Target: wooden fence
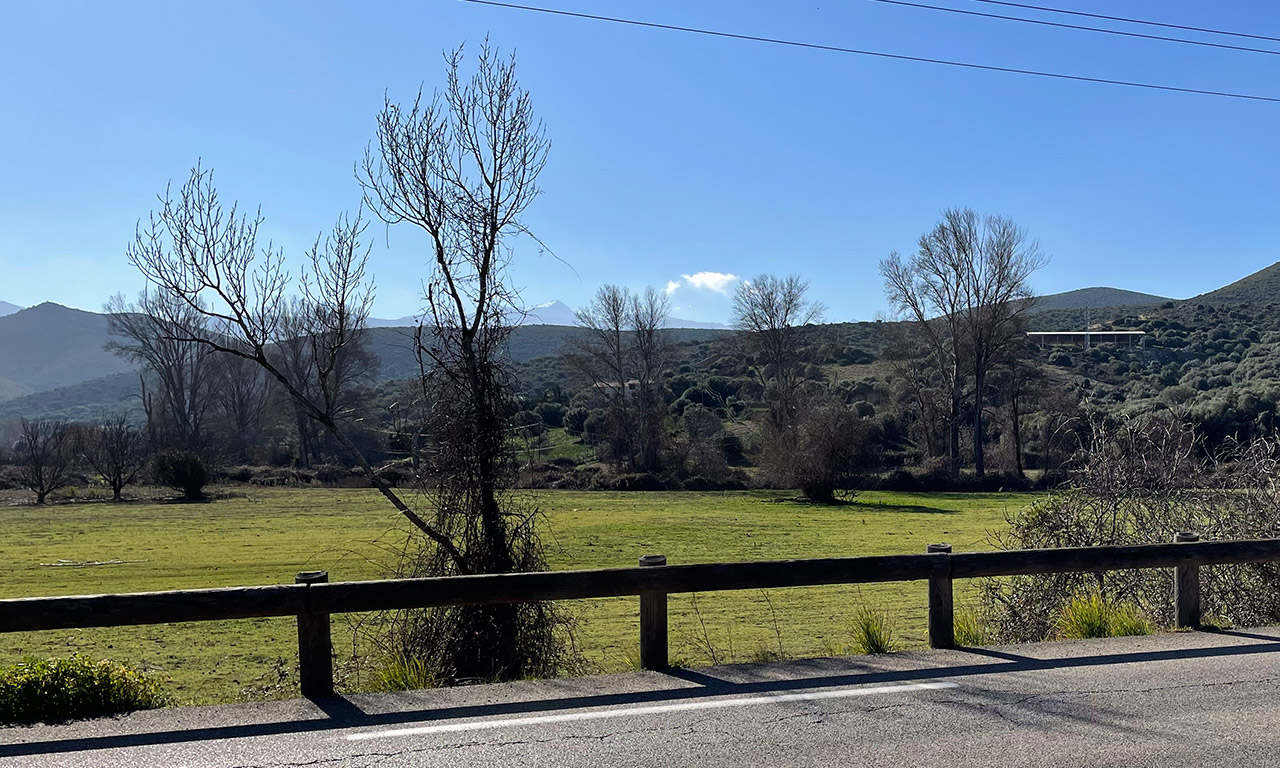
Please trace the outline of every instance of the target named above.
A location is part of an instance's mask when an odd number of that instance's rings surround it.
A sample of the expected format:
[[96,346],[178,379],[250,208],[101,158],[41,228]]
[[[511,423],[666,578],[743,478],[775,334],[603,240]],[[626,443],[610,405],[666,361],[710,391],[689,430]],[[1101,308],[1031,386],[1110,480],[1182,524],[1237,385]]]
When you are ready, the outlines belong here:
[[1176,626],[1197,627],[1200,620],[1199,566],[1280,561],[1280,539],[1200,542],[1195,534],[1179,533],[1170,544],[952,553],[949,544],[930,544],[925,554],[668,566],[664,555],[647,555],[633,568],[464,576],[436,578],[329,583],[327,571],[299,573],[294,584],[127,594],[0,599],[0,632],[28,631],[289,616],[297,616],[301,688],[306,697],[333,694],[330,614],[402,609],[626,596],[639,596],[640,663],[648,670],[667,667],[667,595],[672,593],[927,580],[929,641],[934,648],[954,647],[952,581],[960,578],[1155,568],[1175,568],[1174,597]]

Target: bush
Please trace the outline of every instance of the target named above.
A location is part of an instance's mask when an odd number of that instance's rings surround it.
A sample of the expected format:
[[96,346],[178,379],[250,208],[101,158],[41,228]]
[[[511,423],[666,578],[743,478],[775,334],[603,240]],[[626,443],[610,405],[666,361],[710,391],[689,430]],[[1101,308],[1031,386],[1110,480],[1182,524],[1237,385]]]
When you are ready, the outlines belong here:
[[892,652],[895,648],[892,624],[886,611],[862,606],[855,616],[851,630],[853,635],[853,648],[863,654],[883,654]]
[[[1075,460],[1068,486],[1035,500],[1027,509],[1008,515],[1008,527],[991,538],[1002,549],[1135,545],[1170,541],[1177,531],[1194,531],[1207,541],[1271,538],[1280,527],[1280,485],[1274,481],[1280,461],[1280,444],[1268,439],[1228,445],[1221,451],[1209,451],[1189,420],[1168,412],[1104,421],[1095,417],[1086,444]],[[1172,573],[1167,569],[1132,569],[1092,573],[1060,573],[977,580],[984,612],[990,619],[993,637],[1000,642],[1036,641],[1064,633],[1063,621],[1069,621],[1071,636],[1088,636],[1098,628],[1089,629],[1088,604],[1072,605],[1080,595],[1124,596],[1139,619],[1120,618],[1108,633],[1139,632],[1173,624]],[[1280,621],[1280,567],[1272,563],[1213,566],[1201,570],[1201,597],[1203,610],[1237,626],[1265,626]]]
[[562,423],[565,430],[570,436],[583,436],[584,432],[585,423],[591,414],[588,409],[581,407],[573,408],[566,412],[562,418]]
[[549,427],[558,428],[564,426],[564,419],[568,409],[563,404],[552,402],[544,402],[537,405],[534,410],[545,424]]
[[327,486],[332,486],[336,485],[350,476],[350,472],[345,467],[334,464],[323,464],[316,467],[314,471],[316,480]]
[[95,661],[89,657],[78,654],[70,658],[26,659],[12,666],[0,669],[0,723],[21,723],[52,722],[122,713],[163,706],[167,701],[157,681],[130,667],[109,661]]
[[1063,609],[1056,621],[1059,637],[1071,639],[1083,639],[1146,635],[1153,632],[1151,623],[1142,617],[1135,606],[1108,601],[1095,591],[1072,599]]
[[199,500],[204,497],[203,490],[208,480],[208,475],[204,464],[198,455],[189,451],[166,450],[157,454],[153,463],[153,472],[157,483],[171,487],[182,492],[185,500]]

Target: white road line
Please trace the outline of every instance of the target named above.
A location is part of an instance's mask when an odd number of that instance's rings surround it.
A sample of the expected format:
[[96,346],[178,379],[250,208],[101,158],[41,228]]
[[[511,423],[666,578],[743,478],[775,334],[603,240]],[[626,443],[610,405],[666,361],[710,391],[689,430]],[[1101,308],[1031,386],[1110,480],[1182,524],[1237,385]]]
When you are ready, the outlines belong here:
[[354,733],[344,737],[349,741],[436,734],[566,722],[593,720],[675,712],[740,707],[800,701],[810,701],[955,688],[957,684],[946,682],[919,683],[801,693],[772,695],[730,699],[719,699],[585,712],[469,722]]

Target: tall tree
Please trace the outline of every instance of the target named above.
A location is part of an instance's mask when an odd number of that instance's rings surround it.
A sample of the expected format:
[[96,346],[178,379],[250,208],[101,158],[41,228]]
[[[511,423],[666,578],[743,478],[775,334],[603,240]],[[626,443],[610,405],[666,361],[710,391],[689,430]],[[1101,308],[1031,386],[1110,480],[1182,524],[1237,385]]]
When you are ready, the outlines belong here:
[[143,367],[141,393],[151,441],[155,446],[201,452],[206,449],[205,432],[219,392],[216,382],[215,364],[208,347],[188,337],[210,335],[208,312],[200,296],[189,302],[182,293],[158,285],[141,292],[135,302],[128,302],[121,293],[114,296],[105,305],[111,337],[105,347]]
[[[518,310],[519,298],[508,277],[514,238],[531,235],[521,217],[540,193],[537,182],[550,146],[529,95],[517,82],[513,58],[502,58],[485,43],[471,76],[463,76],[461,47],[447,56],[447,87],[429,97],[422,94],[407,108],[388,100],[377,119],[377,138],[358,170],[367,205],[385,224],[409,224],[426,234],[431,270],[426,282],[425,311],[417,336],[430,453],[423,460],[436,482],[428,487],[437,522],[451,544],[427,549],[406,567],[414,574],[498,573],[544,569],[546,560],[534,525],[537,511],[511,494],[516,463],[511,439],[512,387],[502,352],[512,329],[507,319]],[[406,617],[404,653],[449,667],[441,673],[456,677],[505,678],[544,673],[556,663],[556,613],[550,603],[449,609]]]
[[214,358],[214,404],[216,419],[215,430],[219,435],[217,441],[229,461],[246,461],[252,448],[258,441],[262,433],[272,392],[272,382],[263,369],[252,361],[238,356],[220,355]]
[[766,411],[759,430],[762,466],[773,481],[789,485],[796,482],[794,461],[801,432],[804,373],[801,355],[801,327],[820,320],[824,307],[807,296],[808,282],[795,275],[780,278],[766,273],[737,285],[733,298],[733,322],[763,393]]
[[587,333],[574,342],[567,361],[590,379],[606,401],[606,444],[618,465],[626,464],[634,471],[656,471],[661,465],[665,411],[660,387],[662,374],[669,368],[671,347],[666,327],[669,315],[669,298],[650,287],[641,296],[613,284],[600,288],[589,305],[575,314]]
[[1030,275],[1047,262],[1037,243],[1009,218],[994,216],[980,218],[972,209],[951,209],[944,212],[940,222],[920,238],[916,255],[905,261],[896,251],[880,263],[888,298],[899,311],[916,322],[951,386],[951,451],[953,472],[958,469],[959,428],[964,379],[968,378],[973,384],[972,428],[974,469],[979,476],[984,475],[984,409],[988,400],[987,377],[1006,349],[1023,335],[1025,318],[1034,298],[1029,285]]

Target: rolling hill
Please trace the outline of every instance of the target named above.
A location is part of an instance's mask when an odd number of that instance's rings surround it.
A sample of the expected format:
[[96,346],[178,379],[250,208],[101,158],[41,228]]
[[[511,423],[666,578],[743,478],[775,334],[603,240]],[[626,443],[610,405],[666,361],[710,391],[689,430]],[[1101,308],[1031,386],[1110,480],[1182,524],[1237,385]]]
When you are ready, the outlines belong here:
[[5,301],[0,301],[0,317],[12,314],[19,311],[23,308]]
[[1063,309],[1073,309],[1156,305],[1171,300],[1166,297],[1108,287],[1090,287],[1038,297],[1033,311],[1038,312]]
[[1249,303],[1264,304],[1276,301],[1280,296],[1280,261],[1219,289],[1199,295],[1187,301],[1212,304],[1233,303]]

